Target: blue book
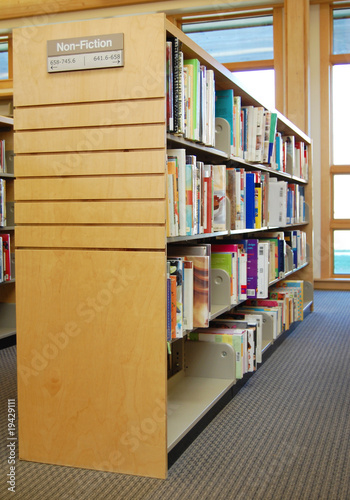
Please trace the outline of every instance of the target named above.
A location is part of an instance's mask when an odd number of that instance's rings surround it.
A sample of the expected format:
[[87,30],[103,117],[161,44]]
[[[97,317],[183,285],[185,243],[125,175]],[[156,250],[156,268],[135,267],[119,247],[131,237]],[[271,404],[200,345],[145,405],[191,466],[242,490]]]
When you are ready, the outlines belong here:
[[246,178],[246,229],[255,229],[255,174],[252,172],[245,172]]
[[226,89],[224,90],[217,90],[215,94],[215,117],[223,118],[229,123],[230,127],[230,143],[233,148],[233,129],[234,125],[233,120],[233,98],[234,96],[233,89]]

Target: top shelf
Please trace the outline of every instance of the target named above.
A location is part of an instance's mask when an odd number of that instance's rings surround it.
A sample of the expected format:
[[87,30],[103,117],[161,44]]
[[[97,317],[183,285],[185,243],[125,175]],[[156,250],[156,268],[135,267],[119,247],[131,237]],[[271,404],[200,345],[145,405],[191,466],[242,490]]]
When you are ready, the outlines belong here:
[[219,89],[225,89],[232,88],[235,94],[241,96],[243,105],[262,106],[276,113],[278,118],[278,130],[285,135],[294,135],[296,140],[303,141],[308,144],[311,144],[311,139],[301,130],[277,110],[269,108],[256,99],[243,88],[236,78],[227,68],[217,61],[209,54],[192,40],[184,33],[166,18],[166,29],[168,33],[177,38],[182,42],[182,47],[184,52],[188,58],[196,58],[206,67],[215,71],[215,80],[216,84]]

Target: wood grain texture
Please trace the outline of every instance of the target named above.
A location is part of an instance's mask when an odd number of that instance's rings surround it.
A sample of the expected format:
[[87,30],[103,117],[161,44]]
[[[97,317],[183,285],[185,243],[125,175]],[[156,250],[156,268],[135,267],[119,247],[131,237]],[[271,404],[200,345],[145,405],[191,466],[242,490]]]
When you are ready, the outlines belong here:
[[16,202],[15,223],[20,224],[101,224],[105,225],[110,224],[165,224],[165,200],[141,200],[122,201],[77,201],[41,202]]
[[73,129],[63,129],[58,132],[55,130],[25,131],[15,133],[14,140],[14,148],[16,153],[77,152],[86,151],[118,150],[164,148],[165,142],[164,126],[160,125],[150,125],[146,126],[138,125],[134,126],[106,127],[97,127]]
[[[166,428],[165,257],[164,253],[19,250],[16,256],[18,272],[17,289],[20,296],[27,298],[17,305],[19,424],[19,454],[22,459],[150,476],[165,477],[167,468],[166,447]],[[38,288],[38,276],[41,284]]]
[[[104,19],[87,21],[46,25],[30,30],[22,28],[13,30],[14,62],[13,66],[14,78],[14,103],[15,107],[48,104],[105,101],[127,99],[137,99],[151,97],[164,97],[165,67],[165,34],[164,29],[165,17],[163,13],[151,15]],[[65,72],[52,74],[47,73],[47,57],[46,40],[58,40],[68,38],[107,34],[124,32],[125,63],[124,67]],[[29,78],[22,78],[25,74]]]
[[136,99],[132,100],[96,103],[88,103],[63,106],[58,105],[54,106],[29,108],[20,108],[14,110],[14,118],[16,125],[16,130],[29,130],[62,128],[96,126],[105,126],[131,124],[165,123],[165,107],[164,98],[158,99],[138,100]]
[[[16,248],[62,248],[117,249],[159,249],[164,250],[166,245],[165,230],[164,225],[156,226],[135,225],[131,226],[123,225],[119,226],[101,225],[98,226],[94,225],[89,226],[85,225],[69,226],[65,225],[43,226],[45,225],[33,226],[16,226]],[[103,267],[103,262],[100,262],[100,267]],[[77,290],[80,284],[76,284]],[[20,296],[19,301],[24,300]]]
[[15,180],[15,197],[16,201],[23,200],[58,200],[62,199],[79,200],[99,199],[103,200],[114,199],[165,199],[164,176],[160,175],[146,176],[135,176],[83,177],[49,178],[21,178]]
[[[81,11],[106,7],[115,7],[116,3],[120,6],[134,5],[134,0],[118,0],[118,3],[114,0],[61,0],[58,2],[44,2],[41,0],[16,0],[16,3],[12,0],[2,0],[1,9],[2,7],[1,16],[2,19],[9,19],[32,16],[43,16],[43,20],[47,19],[47,15],[66,12]],[[138,3],[142,4],[151,2],[154,0],[138,0]]]
[[143,150],[141,151],[113,151],[109,152],[75,153],[45,154],[35,155],[17,155],[15,158],[15,173],[16,177],[57,176],[83,176],[98,175],[121,174],[140,174],[165,173],[165,150]]

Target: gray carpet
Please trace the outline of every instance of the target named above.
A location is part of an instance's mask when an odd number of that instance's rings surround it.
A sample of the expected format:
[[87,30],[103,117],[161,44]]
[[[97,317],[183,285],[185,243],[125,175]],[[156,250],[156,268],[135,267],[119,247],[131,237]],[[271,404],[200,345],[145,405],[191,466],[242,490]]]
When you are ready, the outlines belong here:
[[46,499],[59,500],[67,499],[168,500],[218,499],[257,500],[350,500],[350,292],[315,292],[315,311],[304,320],[260,368],[235,397],[200,435],[171,468],[166,481],[16,461],[16,494],[7,491],[6,476],[7,398],[16,398],[16,349],[12,347],[0,351],[0,416],[1,460],[0,499],[13,498],[28,500]]

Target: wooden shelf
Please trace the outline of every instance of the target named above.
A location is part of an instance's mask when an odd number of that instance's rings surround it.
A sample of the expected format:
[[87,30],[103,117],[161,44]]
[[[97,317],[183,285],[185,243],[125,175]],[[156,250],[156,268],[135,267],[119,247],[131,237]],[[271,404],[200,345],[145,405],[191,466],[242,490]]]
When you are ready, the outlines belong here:
[[2,124],[3,125],[8,125],[12,127],[13,127],[14,123],[14,119],[12,117],[8,117],[6,116],[0,115],[0,128]]

